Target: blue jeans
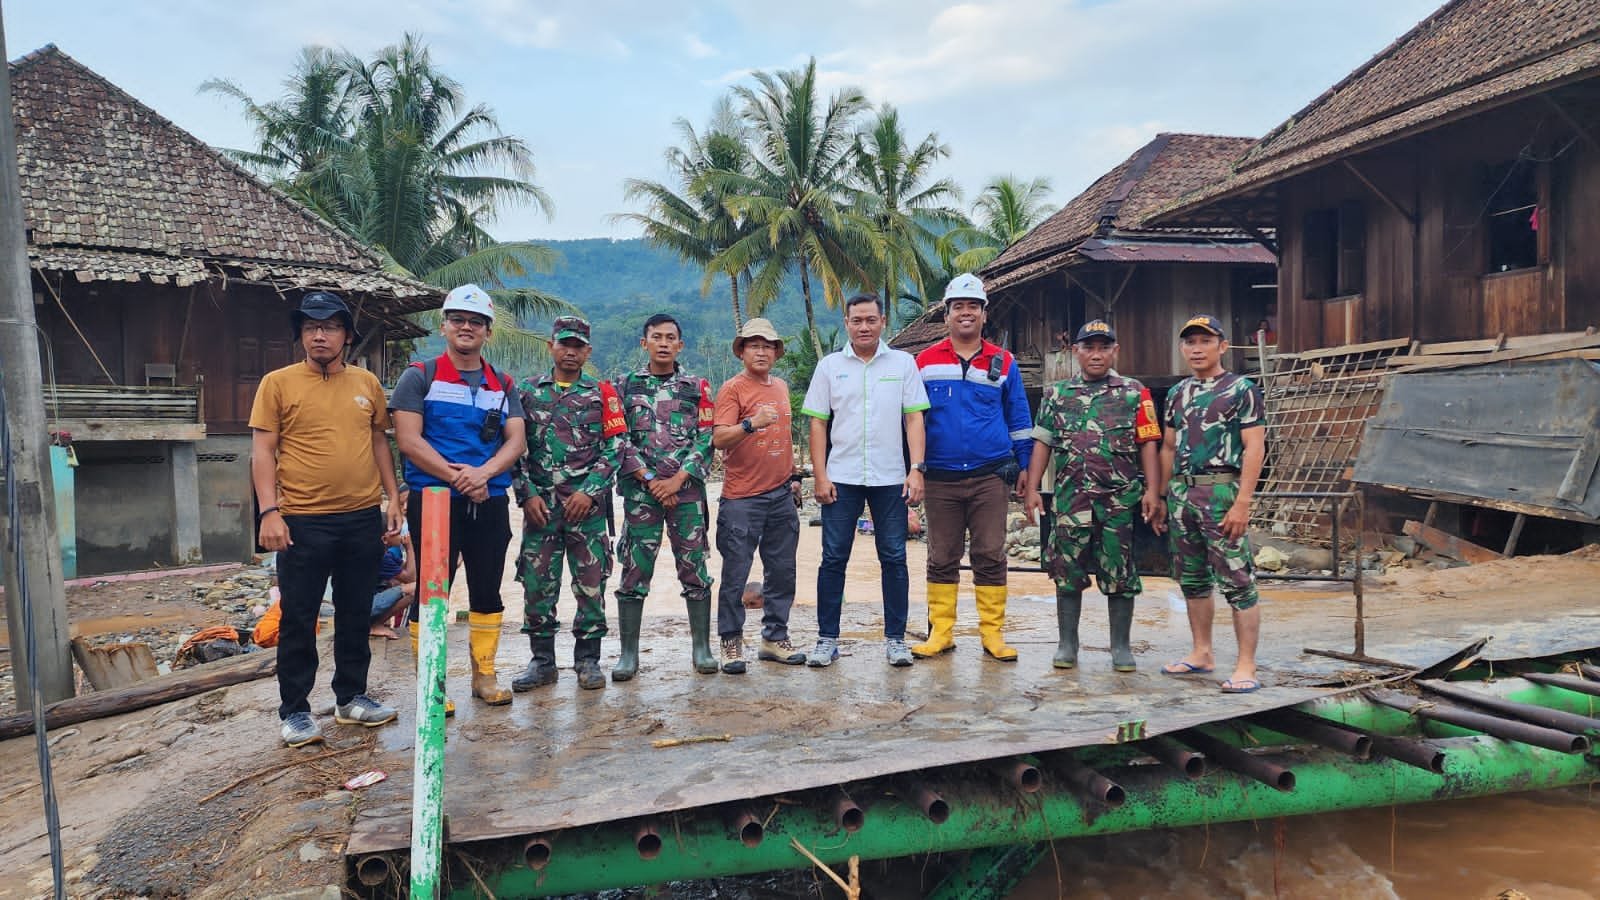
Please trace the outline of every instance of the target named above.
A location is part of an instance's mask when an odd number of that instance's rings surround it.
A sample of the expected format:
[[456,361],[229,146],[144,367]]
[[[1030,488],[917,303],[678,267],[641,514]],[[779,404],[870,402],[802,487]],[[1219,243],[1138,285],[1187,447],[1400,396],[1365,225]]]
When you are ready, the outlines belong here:
[[377,624],[390,616],[396,606],[403,597],[404,588],[398,585],[382,588],[374,594],[372,603],[371,624]]
[[817,582],[819,637],[838,639],[845,573],[855,538],[858,520],[865,506],[871,509],[877,555],[880,564],[885,639],[903,640],[908,612],[909,581],[906,561],[907,509],[901,484],[872,487],[835,483],[837,494],[835,502],[821,506],[823,551]]

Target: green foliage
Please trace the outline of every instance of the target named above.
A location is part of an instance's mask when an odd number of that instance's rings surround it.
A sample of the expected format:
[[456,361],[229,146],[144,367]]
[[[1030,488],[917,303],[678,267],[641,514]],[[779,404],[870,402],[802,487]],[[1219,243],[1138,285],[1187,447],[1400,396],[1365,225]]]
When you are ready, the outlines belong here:
[[953,229],[941,236],[937,247],[946,268],[958,273],[979,271],[1055,212],[1057,208],[1044,202],[1052,190],[1050,179],[1040,177],[1024,182],[1011,175],[995,177],[987,183],[973,207],[975,225]]

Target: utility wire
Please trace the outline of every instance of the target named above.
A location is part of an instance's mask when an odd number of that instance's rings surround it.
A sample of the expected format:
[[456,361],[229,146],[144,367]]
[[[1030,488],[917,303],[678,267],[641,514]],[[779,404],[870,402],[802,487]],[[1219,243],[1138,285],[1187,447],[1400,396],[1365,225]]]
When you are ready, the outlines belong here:
[[6,514],[10,530],[8,540],[15,563],[26,654],[26,672],[30,690],[35,741],[51,856],[51,863],[55,900],[66,900],[60,825],[45,718],[45,707],[38,672],[34,609],[28,585],[27,566],[22,544],[19,511],[4,373],[0,371],[0,458],[4,466]]

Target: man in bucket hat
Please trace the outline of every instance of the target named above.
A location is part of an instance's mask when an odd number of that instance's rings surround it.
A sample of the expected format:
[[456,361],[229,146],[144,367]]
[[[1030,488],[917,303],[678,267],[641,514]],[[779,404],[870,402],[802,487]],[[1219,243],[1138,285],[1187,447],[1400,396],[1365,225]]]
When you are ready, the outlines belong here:
[[617,469],[618,439],[627,430],[620,401],[612,385],[583,372],[591,352],[590,323],[578,316],[561,316],[553,322],[550,346],[553,370],[521,383],[520,398],[527,422],[528,448],[513,479],[514,493],[525,518],[523,542],[517,563],[517,576],[524,589],[524,632],[529,635],[532,658],[525,672],[512,681],[513,690],[520,692],[557,681],[553,640],[561,625],[555,614],[564,557],[571,571],[571,586],[577,604],[572,627],[575,638],[574,667],[581,689],[600,689],[606,685],[599,663],[602,638],[607,630],[602,591],[613,564],[604,511]]
[[723,562],[718,600],[718,627],[723,671],[732,674],[744,673],[743,632],[746,617],[743,596],[754,555],[759,551],[762,561],[762,624],[758,659],[790,665],[802,664],[806,658],[790,641],[788,625],[795,594],[799,483],[794,469],[791,410],[787,383],[772,374],[773,364],[784,355],[783,342],[769,320],[755,317],[744,324],[733,343],[733,351],[745,367],[720,387],[715,401],[713,445],[724,453],[724,482],[718,510],[716,541]]
[[[361,340],[348,306],[335,294],[319,291],[306,295],[289,317],[306,359],[266,374],[259,383],[249,420],[252,431],[251,475],[258,506],[258,541],[265,550],[276,552],[282,612],[277,666],[282,740],[292,748],[323,740],[321,730],[311,716],[308,699],[317,672],[316,621],[321,600],[331,577],[335,614],[333,643],[335,722],[375,727],[396,719],[397,711],[366,696],[370,649],[368,638],[373,585],[378,581],[384,534],[399,534],[403,520],[392,457],[385,431],[391,425],[382,386],[371,372],[344,364],[345,350]],[[385,495],[391,500],[386,516],[380,504]]]
[[[495,664],[504,609],[499,591],[511,536],[508,492],[512,479],[511,469],[526,450],[525,423],[513,380],[484,360],[483,349],[492,336],[495,308],[491,297],[479,286],[467,283],[450,291],[443,304],[441,329],[446,351],[430,361],[412,363],[396,382],[392,402],[396,441],[405,460],[405,479],[412,488],[449,487],[450,497],[448,573],[452,581],[458,565],[464,564],[469,604],[469,642],[472,695],[488,705],[508,705],[513,697],[496,681]],[[420,493],[407,509],[414,554],[421,558],[422,504]],[[417,646],[419,606],[413,599],[410,628],[413,649]],[[447,699],[447,715],[455,708]]]

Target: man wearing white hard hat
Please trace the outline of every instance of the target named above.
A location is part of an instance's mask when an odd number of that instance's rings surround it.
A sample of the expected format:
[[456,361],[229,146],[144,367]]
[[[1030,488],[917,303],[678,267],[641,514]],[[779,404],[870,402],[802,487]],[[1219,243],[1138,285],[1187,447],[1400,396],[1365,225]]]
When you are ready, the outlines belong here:
[[[391,404],[398,446],[405,459],[405,478],[415,494],[407,510],[414,551],[420,559],[422,489],[435,485],[451,488],[449,572],[452,577],[459,563],[465,565],[469,600],[469,642],[472,665],[472,695],[491,706],[511,703],[511,693],[497,685],[494,666],[504,609],[499,591],[511,534],[508,497],[513,465],[526,449],[525,422],[513,378],[489,365],[481,353],[492,334],[495,312],[492,298],[479,286],[467,283],[450,291],[442,307],[445,353],[431,360],[411,364],[397,382]],[[410,629],[414,649],[418,640],[417,607],[414,599]]]
[[1015,662],[1018,653],[1002,639],[1008,590],[1004,545],[1008,497],[1015,489],[1020,472],[1028,468],[1032,451],[1031,420],[1018,363],[1012,353],[982,338],[988,299],[982,280],[969,272],[951,280],[944,293],[949,336],[918,354],[917,365],[927,392],[925,500],[928,525],[927,591],[930,638],[910,648],[917,658],[937,657],[954,649],[960,564],[964,550],[970,555],[981,647],[991,659]]

